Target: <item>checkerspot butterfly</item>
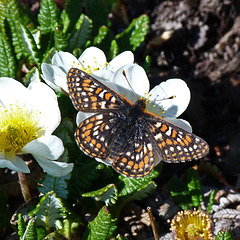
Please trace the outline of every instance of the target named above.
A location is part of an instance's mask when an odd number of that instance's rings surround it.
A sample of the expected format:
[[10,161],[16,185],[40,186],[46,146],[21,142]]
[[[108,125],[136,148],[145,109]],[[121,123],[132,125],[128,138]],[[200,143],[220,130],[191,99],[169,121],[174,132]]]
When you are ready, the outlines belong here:
[[134,104],[93,77],[82,71],[76,68],[71,68],[67,76],[69,95],[75,108],[79,111],[91,113],[93,114],[81,122],[78,127],[75,134],[76,140],[81,150],[86,154],[91,157],[99,159],[109,164],[118,172],[129,177],[143,177],[150,173],[159,159],[165,162],[173,163],[189,161],[200,158],[208,153],[209,147],[207,143],[199,137],[150,112],[146,111],[147,99],[140,99]]

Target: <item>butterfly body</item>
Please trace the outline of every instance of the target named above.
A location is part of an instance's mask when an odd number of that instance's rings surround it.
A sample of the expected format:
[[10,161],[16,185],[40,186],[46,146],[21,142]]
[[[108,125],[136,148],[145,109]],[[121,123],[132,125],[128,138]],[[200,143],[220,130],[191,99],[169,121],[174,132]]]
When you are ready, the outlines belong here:
[[141,177],[150,173],[156,163],[161,161],[170,162],[182,162],[203,157],[208,151],[208,145],[204,140],[161,118],[145,110],[146,108],[146,99],[138,99],[134,105],[129,100],[125,98],[86,73],[78,69],[72,68],[69,72],[67,77],[69,90],[69,95],[72,100],[73,104],[77,110],[94,114],[82,121],[79,125],[75,134],[76,140],[81,150],[86,154],[94,158],[100,159],[111,165],[117,171],[129,177]]

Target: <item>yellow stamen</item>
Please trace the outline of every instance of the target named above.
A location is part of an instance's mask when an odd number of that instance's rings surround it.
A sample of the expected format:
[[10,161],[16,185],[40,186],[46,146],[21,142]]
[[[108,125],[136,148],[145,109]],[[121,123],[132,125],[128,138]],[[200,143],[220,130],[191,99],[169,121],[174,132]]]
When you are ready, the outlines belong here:
[[5,153],[9,153],[12,155],[20,153],[22,148],[28,143],[37,138],[38,138],[44,134],[44,129],[39,126],[39,112],[31,112],[27,109],[14,104],[7,109],[0,105],[0,153],[4,155]]
[[[89,74],[91,74],[95,71],[102,69],[105,69],[108,64],[107,61],[104,65],[104,66],[98,64],[96,60],[95,61],[94,59],[94,64],[90,66],[91,65],[86,65],[84,60],[81,62],[83,66],[81,69],[82,70]],[[93,58],[95,59],[95,57]]]

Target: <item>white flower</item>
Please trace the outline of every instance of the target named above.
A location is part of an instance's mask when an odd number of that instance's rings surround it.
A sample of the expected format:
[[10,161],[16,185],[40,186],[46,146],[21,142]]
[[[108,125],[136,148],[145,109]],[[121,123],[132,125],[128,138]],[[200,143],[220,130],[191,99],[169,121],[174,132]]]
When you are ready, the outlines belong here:
[[89,47],[84,51],[78,59],[70,53],[66,52],[59,52],[55,53],[52,59],[52,64],[43,63],[41,67],[42,71],[42,77],[48,85],[58,92],[68,92],[67,82],[66,80],[66,76],[70,68],[75,67],[85,71],[89,74],[93,73],[94,77],[106,79],[110,79],[115,71],[126,64],[133,63],[134,59],[133,53],[129,51],[125,51],[117,56],[111,61],[107,63],[106,57],[103,51],[95,47]]
[[[193,132],[191,126],[186,120],[176,118],[181,115],[186,109],[190,101],[190,91],[187,85],[183,80],[175,78],[163,82],[156,86],[149,92],[150,84],[147,76],[143,68],[136,64],[127,64],[116,71],[113,75],[110,81],[102,81],[104,84],[110,87],[121,95],[125,97],[133,103],[135,103],[138,99],[143,98],[147,99],[147,111],[151,112],[163,118],[184,129],[189,132]],[[76,120],[78,126],[83,120],[92,115],[91,113],[78,112]],[[125,71],[126,79],[123,74],[123,70]],[[108,160],[104,160],[105,165]],[[99,159],[95,159],[97,160],[103,162]],[[155,160],[158,162],[160,160]]]
[[32,154],[42,168],[48,173],[55,176],[63,176],[72,171],[73,165],[68,163],[55,161],[62,155],[64,148],[61,139],[51,134],[59,124],[61,119],[60,113],[56,96],[54,92],[48,86],[43,83],[35,81],[29,84],[28,88],[24,87],[20,82],[10,78],[4,77],[0,79],[0,168],[8,168],[12,170],[27,173],[31,172],[28,167],[21,157],[24,154]]

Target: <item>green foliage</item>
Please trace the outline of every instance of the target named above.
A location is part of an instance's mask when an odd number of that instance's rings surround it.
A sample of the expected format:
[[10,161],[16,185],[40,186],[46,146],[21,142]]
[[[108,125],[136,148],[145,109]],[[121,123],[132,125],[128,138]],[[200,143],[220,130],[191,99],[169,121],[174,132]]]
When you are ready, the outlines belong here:
[[234,239],[233,235],[231,231],[221,230],[217,233],[217,235],[215,239],[216,240],[232,240]]
[[36,222],[38,226],[42,226],[43,227],[49,231],[52,228],[54,228],[56,223],[58,219],[63,217],[64,213],[63,205],[60,199],[56,197],[56,194],[52,191],[45,194],[37,205],[35,209],[31,211],[28,215],[31,216],[36,216]]
[[86,231],[83,237],[83,240],[87,240],[85,239],[92,240],[104,240],[111,236],[115,230],[116,228],[116,220],[112,218],[111,214],[106,206],[104,206],[99,212],[95,219],[91,222],[89,223]]
[[133,20],[127,29],[126,29],[121,33],[117,35],[116,36],[115,38],[118,44],[120,51],[121,52],[128,49],[135,51],[137,47],[141,46],[140,45],[144,40],[149,28],[149,17],[146,15],[141,15],[141,16]]
[[0,30],[0,77],[10,77],[15,78],[16,76],[16,65],[15,58],[13,54],[11,46],[5,34],[5,33]]
[[207,208],[207,213],[210,214],[211,213],[213,204],[217,203],[216,202],[214,198],[215,198],[216,192],[215,190],[212,190],[209,197],[209,202]]
[[172,179],[170,183],[170,189],[171,195],[172,197],[183,210],[187,210],[196,207],[200,209],[201,209],[201,203],[203,202],[203,198],[201,190],[200,181],[197,171],[191,168],[190,167],[187,171],[187,184],[175,178]]

